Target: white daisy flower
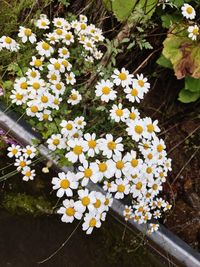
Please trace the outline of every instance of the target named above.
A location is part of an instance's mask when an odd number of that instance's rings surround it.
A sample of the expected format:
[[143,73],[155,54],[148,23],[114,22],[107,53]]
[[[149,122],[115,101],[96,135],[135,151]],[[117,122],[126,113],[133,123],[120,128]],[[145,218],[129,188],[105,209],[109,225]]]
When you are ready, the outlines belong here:
[[113,165],[114,175],[116,178],[121,178],[123,174],[125,176],[127,175],[126,164],[126,158],[123,158],[121,152],[119,155],[115,155],[115,153],[112,157],[112,160],[111,160]]
[[63,95],[66,89],[65,84],[63,82],[59,81],[60,82],[53,81],[53,84],[49,87],[51,88],[53,93],[55,93],[57,96],[62,95]]
[[65,149],[66,147],[65,141],[62,137],[61,134],[53,134],[47,141],[48,147],[50,150],[55,151],[57,149]]
[[128,135],[130,135],[134,141],[138,142],[143,136],[145,129],[145,125],[143,120],[141,119],[137,119],[139,120],[135,120],[127,123],[127,127],[128,126],[126,130],[128,133]]
[[58,42],[60,41],[58,40],[56,35],[53,31],[53,33],[48,33],[44,36],[46,36],[46,40],[51,44],[54,45]]
[[73,172],[68,171],[67,173],[61,172],[62,173],[58,173],[58,177],[53,177],[52,182],[54,191],[55,190],[57,190],[57,197],[61,198],[62,197],[65,195],[69,197],[73,196],[73,190],[71,189],[76,189],[78,188],[78,184],[76,176]]
[[52,22],[53,22],[54,26],[60,28],[64,28],[67,24],[68,23],[64,18],[58,17],[56,18],[54,18]]
[[81,211],[76,209],[74,205],[74,203],[75,203],[73,199],[67,200],[69,199],[67,199],[63,201],[63,205],[57,212],[58,214],[62,214],[61,221],[67,223],[71,223],[74,221],[74,217],[75,218],[79,220],[82,218],[83,214]]
[[129,111],[126,107],[124,110],[121,103],[117,104],[119,105],[115,105],[115,104],[113,105],[111,110],[110,111],[110,115],[111,119],[112,119],[116,122],[121,122],[119,121],[125,122],[129,116]]
[[28,99],[26,91],[25,93],[24,90],[12,90],[11,93],[10,97],[12,100],[11,102],[16,104],[17,105],[21,105],[25,103],[26,103],[27,99]]
[[37,50],[39,55],[43,56],[50,57],[51,55],[54,51],[53,47],[48,44],[47,42],[41,41],[37,43],[36,50]]
[[86,140],[85,144],[87,153],[89,157],[94,157],[96,153],[97,155],[99,152],[99,148],[97,144],[96,138],[96,134],[94,133],[91,134],[87,133],[84,135],[84,139]]
[[98,139],[98,141],[99,147],[103,154],[103,155],[109,157],[107,158],[111,158],[113,154],[120,155],[120,153],[124,150],[123,145],[122,143],[121,145],[122,137],[117,138],[114,142],[113,137],[111,134],[106,134],[106,138]]
[[74,43],[74,37],[72,33],[73,32],[67,31],[63,34],[63,37],[62,42],[66,45],[71,45],[69,44]]
[[147,190],[147,180],[144,178],[146,177],[140,176],[140,178],[133,179],[133,183],[132,183],[130,191],[133,197],[134,198],[138,198],[138,197],[140,198],[144,196]]
[[66,75],[66,83],[69,84],[74,85],[76,82],[75,74],[72,72],[68,73]]
[[34,34],[30,28],[27,28],[20,26],[18,35],[22,40],[23,43],[25,43],[29,40],[31,43],[35,43],[36,41],[36,35]]
[[19,49],[20,48],[18,43],[13,39],[7,36],[3,36],[0,38],[0,42],[1,48],[4,48],[13,52],[17,52]]
[[64,136],[68,136],[71,137],[77,130],[76,126],[74,122],[75,121],[68,120],[70,121],[62,120],[60,124],[61,128],[62,126],[61,132]]
[[11,144],[13,145],[9,146],[7,150],[8,150],[8,154],[7,154],[9,158],[15,157],[17,158],[21,156],[22,149],[21,148],[19,145]]
[[80,211],[85,212],[86,208],[88,208],[89,204],[91,206],[96,200],[94,196],[90,193],[89,193],[88,189],[80,189],[82,190],[78,190],[78,196],[79,200],[75,202],[75,208]]
[[40,29],[48,29],[49,27],[50,21],[46,18],[48,17],[43,17],[45,16],[41,17],[39,18],[41,19],[36,20],[35,23],[36,27],[38,27]]
[[135,108],[133,106],[129,112],[129,117],[128,117],[126,122],[128,123],[129,122],[133,121],[137,119],[140,119],[140,112]]
[[22,179],[25,181],[33,180],[36,174],[35,175],[35,170],[33,169],[32,171],[30,167],[26,166],[25,166],[22,171],[23,176],[24,175]]
[[112,177],[113,175],[113,164],[109,161],[102,161],[96,160],[96,162],[92,163],[91,162],[91,167],[93,168],[96,175],[98,175],[99,179],[100,182],[103,178],[104,177],[108,179]]
[[152,119],[148,117],[144,118],[143,120],[146,127],[146,131],[145,129],[143,136],[145,137],[143,138],[150,139],[155,136],[156,136],[156,133],[160,132],[160,128],[158,126],[158,120],[152,121]]
[[62,63],[62,59],[50,58],[50,60],[49,60],[51,64],[48,64],[47,67],[49,70],[49,71],[54,72],[59,72],[63,73],[65,72],[65,68],[63,64]]
[[69,50],[65,47],[62,47],[58,49],[58,51],[59,57],[67,59],[68,57],[69,59],[70,54]]
[[108,80],[104,81],[106,80],[100,80],[102,81],[98,82],[95,88],[96,88],[95,92],[96,96],[101,98],[101,100],[105,102],[110,102],[108,101],[112,100],[116,99],[117,95],[115,94],[118,93],[114,90],[113,89],[113,83]]
[[35,157],[36,153],[36,148],[33,146],[27,145],[26,147],[22,149],[23,155],[28,158],[28,157],[32,159],[33,158]]
[[49,71],[47,77],[50,83],[55,84],[60,82],[61,81],[61,77],[59,72],[51,71]]
[[74,121],[75,124],[77,129],[84,129],[84,128],[86,125],[85,118],[82,116],[78,117],[76,117]]
[[137,84],[137,82],[135,78],[130,85],[130,88],[128,85],[124,90],[125,94],[126,92],[126,97],[129,101],[133,103],[135,102],[140,103],[141,99],[145,98],[144,97],[144,93],[143,90],[141,90]]
[[191,38],[193,40],[197,40],[197,38],[199,35],[199,27],[196,25],[192,26],[189,26],[188,29],[188,34],[189,32],[188,37]]
[[196,12],[194,8],[190,5],[185,3],[181,8],[182,12],[182,14],[185,18],[193,20],[195,18],[196,14]]
[[44,57],[37,58],[34,56],[32,56],[32,62],[31,60],[30,65],[34,67],[40,69],[38,70],[43,70],[43,65]]
[[116,192],[114,196],[117,199],[123,199],[126,194],[127,196],[130,192],[130,187],[129,180],[125,178],[126,179],[123,179],[119,178],[121,179],[116,179],[115,182],[115,191],[113,192]]
[[84,218],[84,222],[82,226],[82,228],[85,232],[86,230],[86,234],[91,234],[94,228],[94,227],[99,228],[100,228],[101,225],[100,216],[101,215],[97,214],[95,212],[93,213],[86,213]]
[[134,81],[136,81],[138,87],[140,87],[138,88],[144,92],[142,93],[146,93],[148,92],[150,87],[150,83],[148,82],[147,78],[145,78],[143,74],[138,75],[137,73],[137,79],[134,79]]
[[86,151],[85,146],[85,142],[82,138],[78,140],[74,139],[73,141],[72,139],[68,140],[67,144],[71,149],[65,156],[67,159],[73,163],[77,162],[79,160],[82,164],[85,160],[85,156],[84,152]]
[[79,166],[78,169],[79,170],[77,174],[77,178],[80,179],[81,179],[81,184],[83,187],[87,186],[87,185],[90,179],[93,183],[97,183],[99,181],[99,177],[95,172],[93,165],[89,164],[88,161],[84,161],[82,166]]
[[[26,73],[27,77],[27,78],[32,79],[40,79],[40,72],[34,68],[29,68]],[[23,79],[22,77],[21,79]]]
[[39,120],[40,121],[52,121],[53,119],[51,115],[51,111],[47,109],[45,109],[41,112],[37,112],[36,115],[36,116]]
[[131,83],[133,76],[133,75],[128,73],[130,72],[124,68],[122,68],[120,72],[117,68],[116,70],[115,68],[114,73],[111,77],[115,80],[113,80],[114,84],[118,86],[121,85],[122,87],[126,87],[127,86]]
[[67,101],[67,103],[71,104],[72,105],[76,105],[82,100],[82,96],[81,95],[77,90],[73,89],[72,88],[71,93]]
[[14,164],[14,166],[17,166],[17,170],[19,171],[23,169],[25,167],[31,164],[31,160],[28,160],[27,158],[23,156],[19,156],[19,158],[16,158],[16,160]]

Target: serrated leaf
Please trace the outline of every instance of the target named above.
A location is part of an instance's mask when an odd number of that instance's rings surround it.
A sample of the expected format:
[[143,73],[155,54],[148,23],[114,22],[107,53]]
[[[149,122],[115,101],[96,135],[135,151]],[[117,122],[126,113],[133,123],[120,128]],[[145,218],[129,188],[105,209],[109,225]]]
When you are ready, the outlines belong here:
[[189,103],[194,102],[200,98],[200,92],[192,92],[188,90],[184,89],[182,89],[179,94],[178,100],[183,103]]
[[162,27],[166,28],[170,28],[173,24],[181,20],[182,20],[182,16],[181,16],[178,14],[166,14],[161,16],[162,23]]

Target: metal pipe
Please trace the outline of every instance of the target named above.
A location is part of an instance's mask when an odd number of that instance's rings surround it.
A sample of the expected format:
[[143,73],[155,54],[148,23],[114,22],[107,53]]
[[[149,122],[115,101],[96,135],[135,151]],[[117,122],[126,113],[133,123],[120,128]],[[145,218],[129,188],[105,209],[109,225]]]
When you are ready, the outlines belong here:
[[[194,250],[182,240],[167,229],[162,224],[158,230],[148,237],[150,243],[148,244],[152,248],[159,254],[168,261],[175,266],[200,267],[200,254]],[[34,132],[28,124],[23,120],[19,120],[17,116],[11,112],[9,112],[10,115],[4,113],[5,107],[0,103],[0,125],[5,131],[9,132],[9,135],[16,139],[24,145],[32,143],[32,139],[37,139],[41,137]],[[48,148],[41,144],[38,148],[39,152],[46,159],[52,161],[55,167],[61,171],[67,172],[70,169],[67,167],[58,168],[57,163],[57,159],[50,156],[50,152]],[[123,217],[124,204],[121,201],[114,199],[111,209],[122,221]],[[130,221],[128,225],[132,230],[145,234],[146,230],[145,225],[140,225],[134,221]],[[101,191],[101,192],[105,193],[101,187],[95,184],[90,183],[88,187],[91,190]]]

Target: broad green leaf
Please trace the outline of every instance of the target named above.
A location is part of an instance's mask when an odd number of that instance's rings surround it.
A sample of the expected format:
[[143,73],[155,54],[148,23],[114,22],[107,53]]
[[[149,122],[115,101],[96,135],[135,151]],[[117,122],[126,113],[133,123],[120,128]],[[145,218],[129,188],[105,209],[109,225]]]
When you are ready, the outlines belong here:
[[185,89],[186,89],[192,92],[199,92],[200,94],[200,79],[196,79],[191,77],[186,77],[185,80]]
[[184,3],[186,1],[182,0],[172,0],[171,2],[178,7],[181,7]]
[[144,10],[144,14],[148,16],[148,18],[152,18],[151,17],[153,14],[156,8],[157,4],[158,1],[156,0],[140,0],[137,5],[141,7]]
[[186,28],[182,25],[182,26],[177,27],[176,32],[170,33],[167,37],[163,43],[164,47],[162,52],[165,57],[169,60],[170,60],[173,66],[176,75],[178,79],[182,79],[186,76],[190,76],[197,79],[200,78],[200,44],[191,40],[191,39],[187,37],[187,32]]
[[182,21],[182,16],[178,14],[166,14],[161,16],[162,23],[162,27],[166,28],[170,28],[172,25],[173,24],[180,21],[181,19]]
[[157,64],[158,64],[163,67],[172,69],[173,67],[171,61],[170,63],[170,59],[169,61],[162,53],[161,55],[157,61],[156,60]]
[[183,103],[189,103],[194,102],[200,98],[200,92],[192,92],[188,90],[184,89],[182,89],[179,94],[178,100],[182,102]]

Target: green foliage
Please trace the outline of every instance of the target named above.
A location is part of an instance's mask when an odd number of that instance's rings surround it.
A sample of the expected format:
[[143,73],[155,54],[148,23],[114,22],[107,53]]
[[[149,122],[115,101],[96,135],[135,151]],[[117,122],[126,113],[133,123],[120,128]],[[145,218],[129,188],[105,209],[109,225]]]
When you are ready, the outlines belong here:
[[189,103],[194,102],[199,99],[200,95],[200,92],[192,92],[186,89],[182,89],[179,94],[179,96],[178,100],[182,102],[183,103]]
[[185,89],[186,89],[192,92],[199,92],[200,94],[200,79],[195,79],[191,77],[186,77],[185,80]]
[[68,7],[70,5],[70,1],[68,0],[58,0],[58,2],[62,4],[66,7]]
[[142,10],[143,10],[144,16],[147,16],[145,17],[150,18],[154,12],[156,7],[157,0],[138,0],[140,1],[134,0],[125,0],[127,1],[121,0],[103,0],[104,3],[107,9],[113,12],[117,19],[121,22],[123,22],[129,20],[137,20],[137,14],[139,12],[134,13],[138,8]]
[[164,28],[169,28],[175,23],[177,23],[182,20],[182,16],[179,14],[178,13],[170,14],[166,13],[168,14],[165,14],[161,16],[162,26]]
[[157,65],[158,64],[163,67],[172,69],[172,62],[171,64],[170,60],[168,60],[162,53],[161,55],[157,61]]
[[2,204],[4,208],[11,212],[19,214],[31,214],[34,216],[36,216],[44,214],[52,214],[52,209],[53,205],[43,196],[38,196],[38,197],[20,193],[14,194],[16,193],[9,193],[11,194],[6,194],[3,199]]

